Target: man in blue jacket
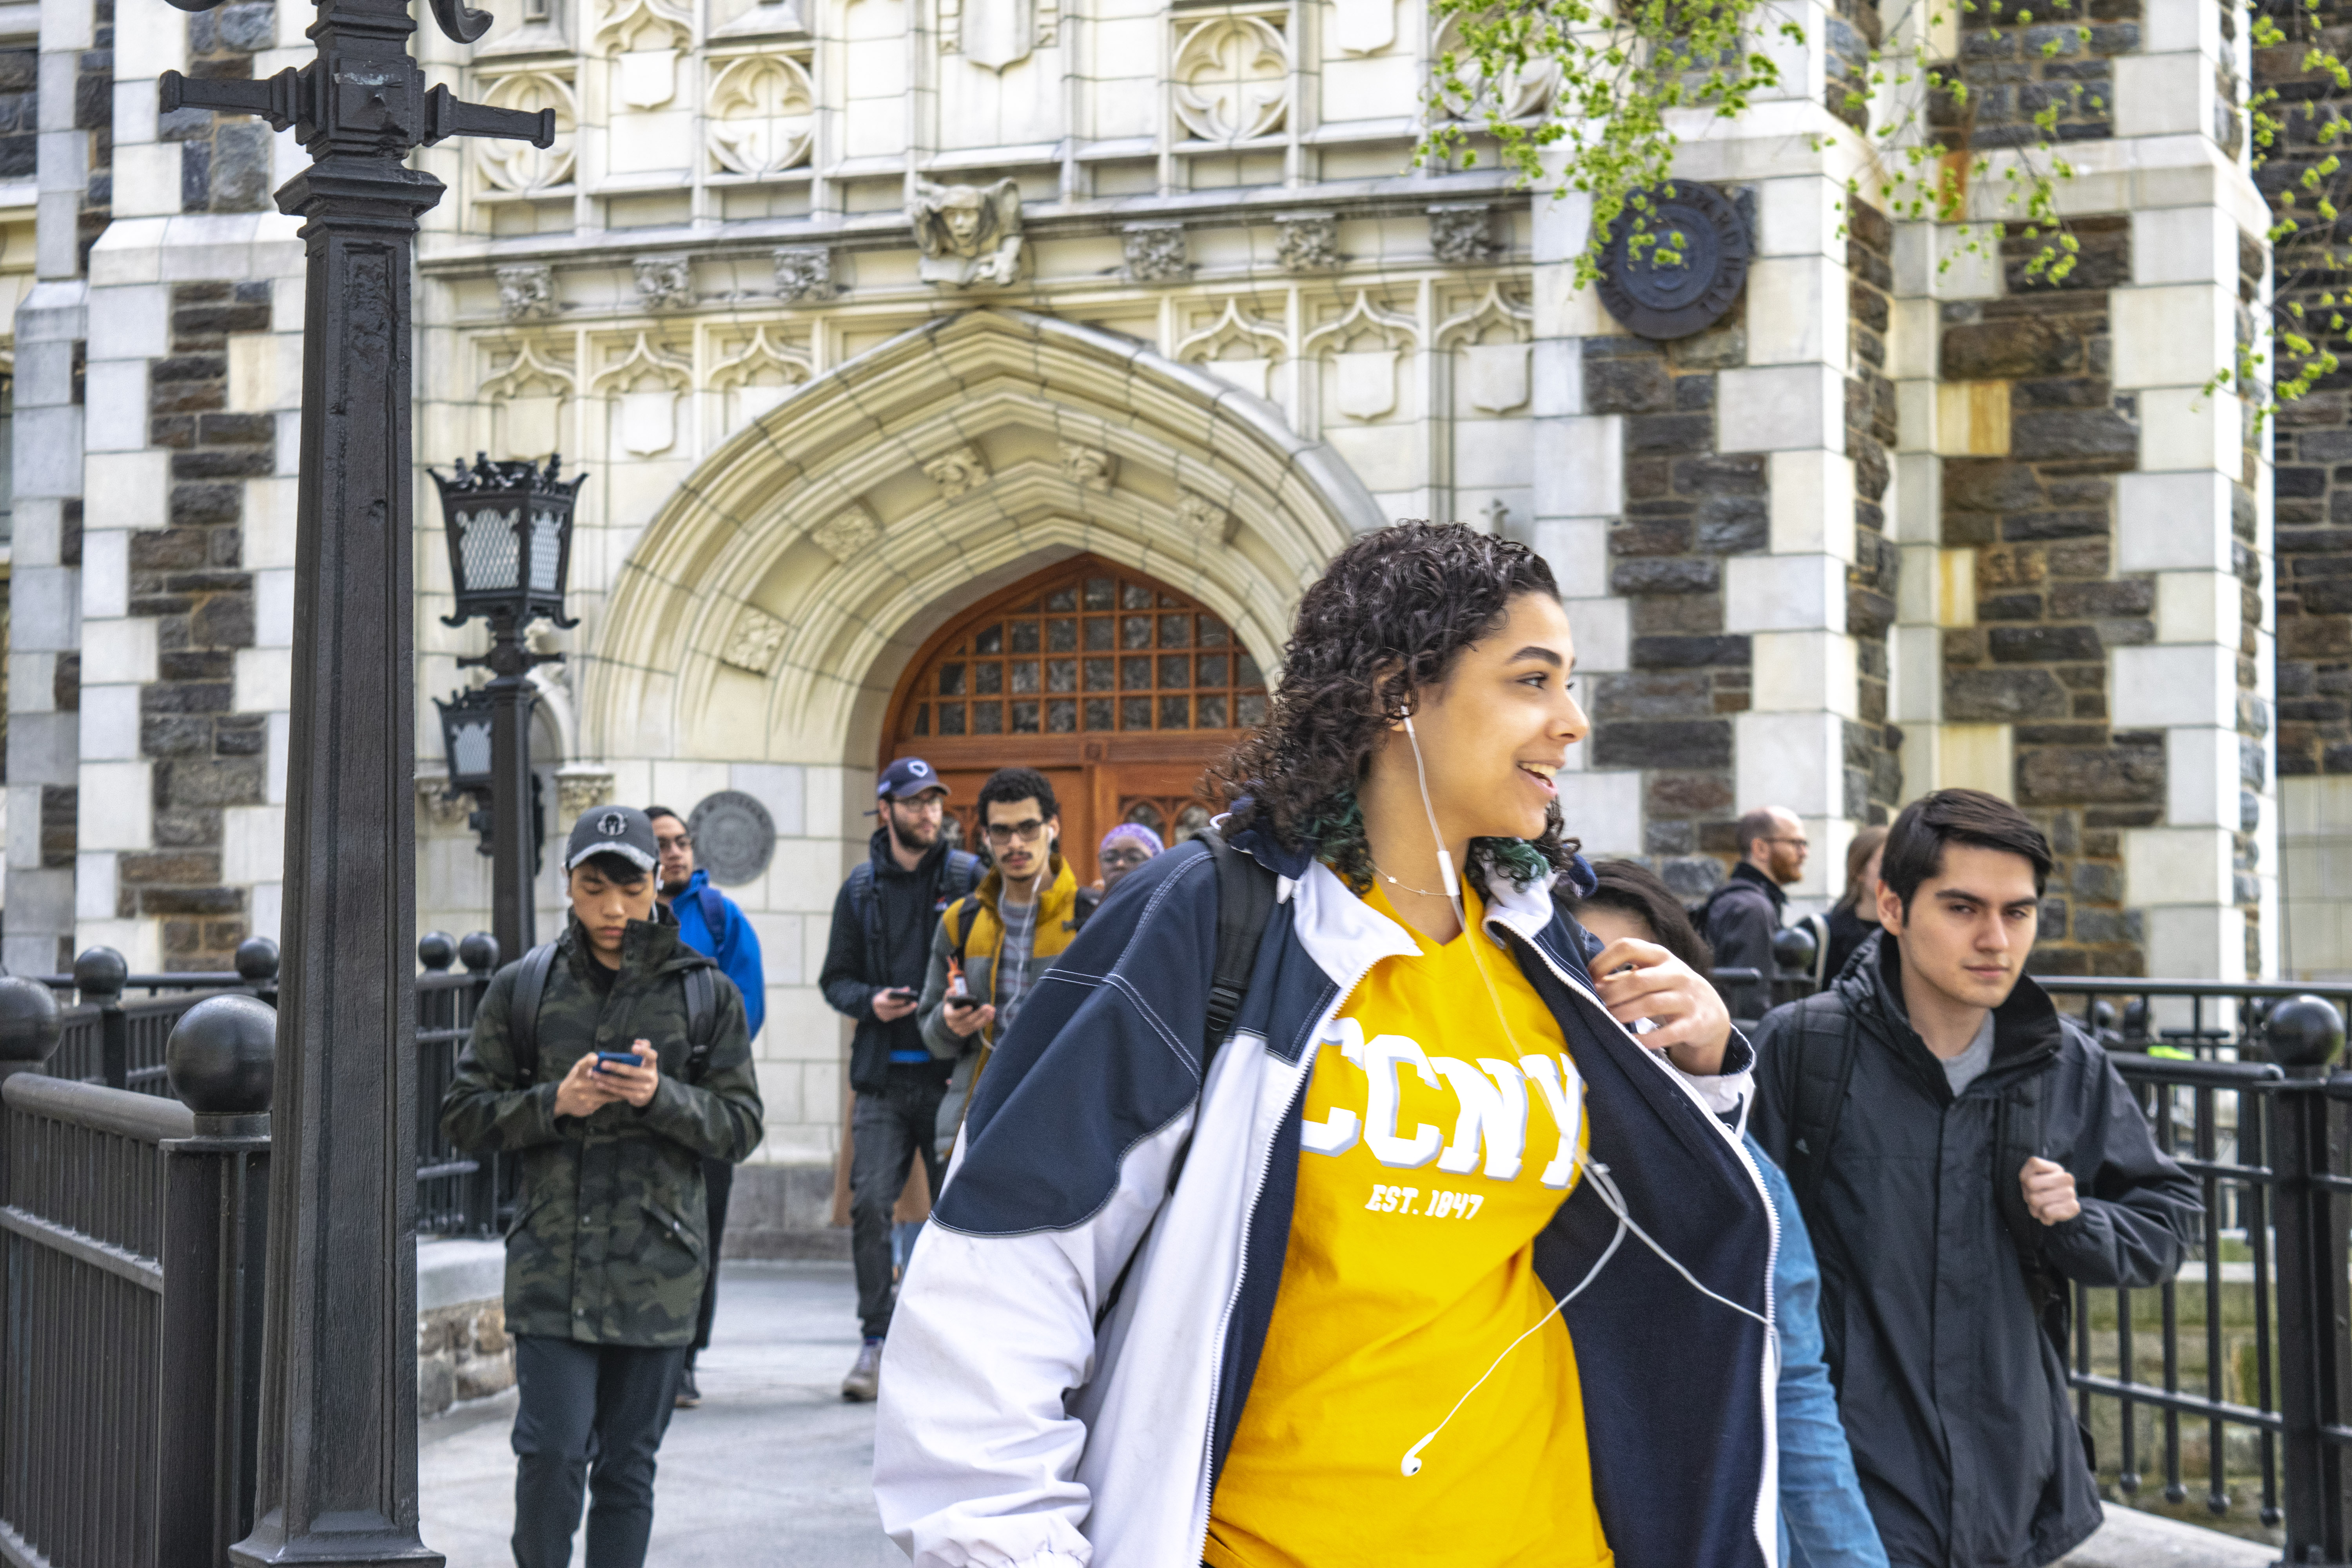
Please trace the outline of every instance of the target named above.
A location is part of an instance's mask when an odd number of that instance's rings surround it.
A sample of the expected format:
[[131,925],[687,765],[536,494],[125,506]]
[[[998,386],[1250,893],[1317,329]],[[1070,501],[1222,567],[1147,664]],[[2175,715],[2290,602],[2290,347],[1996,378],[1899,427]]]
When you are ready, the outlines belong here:
[[[718,889],[696,865],[690,834],[685,820],[674,809],[655,805],[645,809],[654,829],[659,854],[659,900],[677,919],[681,938],[689,948],[711,957],[742,994],[750,1037],[756,1043],[764,1021],[764,984],[761,949],[756,933],[740,907]],[[686,1409],[699,1404],[694,1374],[695,1355],[709,1344],[715,1310],[719,1257],[731,1185],[732,1166],[723,1161],[704,1161],[711,1267],[708,1269],[696,1340],[688,1354],[676,1403]]]

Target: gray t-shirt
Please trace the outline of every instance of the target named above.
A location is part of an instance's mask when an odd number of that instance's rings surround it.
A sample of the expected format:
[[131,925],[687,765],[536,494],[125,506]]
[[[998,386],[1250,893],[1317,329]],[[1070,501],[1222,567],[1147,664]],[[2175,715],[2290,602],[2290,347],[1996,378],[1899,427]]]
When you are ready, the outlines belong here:
[[996,1014],[995,1035],[1000,1040],[1012,1024],[1030,985],[1035,927],[1040,900],[1034,898],[1027,903],[1016,905],[1006,900],[1000,902],[999,910],[1003,933],[993,981]]
[[1958,1057],[1943,1059],[1942,1066],[1951,1091],[1956,1098],[1964,1093],[1970,1084],[1984,1073],[1990,1065],[1994,1045],[1994,1026],[1992,1014],[1988,1011],[1978,1031],[1967,1048]]

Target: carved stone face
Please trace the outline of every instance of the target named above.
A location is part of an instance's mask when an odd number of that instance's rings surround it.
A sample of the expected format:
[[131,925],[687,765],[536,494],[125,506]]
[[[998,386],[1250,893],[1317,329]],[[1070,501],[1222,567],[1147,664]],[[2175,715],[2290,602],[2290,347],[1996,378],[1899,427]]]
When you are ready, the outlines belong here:
[[969,248],[977,243],[982,224],[983,213],[977,198],[968,203],[951,201],[941,209],[941,216],[952,242],[960,248]]

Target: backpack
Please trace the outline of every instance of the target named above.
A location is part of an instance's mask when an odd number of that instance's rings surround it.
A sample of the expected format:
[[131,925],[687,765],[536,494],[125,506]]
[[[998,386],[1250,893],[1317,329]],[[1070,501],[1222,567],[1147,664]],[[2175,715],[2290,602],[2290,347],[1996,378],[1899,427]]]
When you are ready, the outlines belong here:
[[[878,903],[874,895],[875,868],[871,858],[852,868],[847,889],[866,942],[869,964],[877,962],[880,939]],[[980,857],[970,852],[950,848],[939,877],[942,900],[966,899],[976,889],[984,874]]]
[[[537,1021],[559,943],[551,942],[532,948],[519,963],[509,1015],[511,1048],[521,1085],[529,1085],[535,1080],[538,1059]],[[718,999],[715,966],[706,962],[687,970],[684,976],[688,1017],[688,1054],[684,1081],[698,1085],[707,1068],[717,1024]]]
[[[1859,1033],[1850,1013],[1831,992],[1790,1004],[1792,1025],[1774,1040],[1775,1048],[1793,1049],[1795,1063],[1790,1141],[1793,1166],[1789,1173],[1801,1212],[1810,1213],[1816,1205],[1860,1051]],[[2005,1091],[1998,1101],[1992,1176],[1996,1205],[2014,1247],[2038,1321],[2057,1342],[2062,1359],[2067,1354],[2065,1319],[2069,1295],[2042,1260],[2039,1223],[2032,1218],[2014,1173],[2040,1152],[2043,1129],[2042,1097],[2046,1073],[2035,1073]]]

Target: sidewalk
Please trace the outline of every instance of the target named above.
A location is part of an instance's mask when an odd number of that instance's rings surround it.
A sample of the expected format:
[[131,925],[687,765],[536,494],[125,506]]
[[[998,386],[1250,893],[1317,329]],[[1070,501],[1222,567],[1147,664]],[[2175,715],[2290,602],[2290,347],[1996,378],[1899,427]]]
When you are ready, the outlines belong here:
[[[650,1568],[904,1568],[907,1560],[881,1532],[870,1495],[873,1406],[844,1404],[837,1390],[858,1344],[850,1266],[832,1263],[725,1264],[713,1346],[698,1362],[702,1405],[677,1412],[661,1450]],[[509,1568],[514,1460],[508,1442],[516,1398],[512,1392],[419,1425],[419,1460],[424,1539],[455,1568]]]
[[[906,1559],[880,1531],[870,1493],[873,1407],[842,1403],[837,1388],[857,1349],[851,1271],[845,1263],[727,1263],[713,1343],[698,1363],[702,1406],[677,1413],[662,1448],[649,1568],[904,1568]],[[513,1460],[508,1442],[516,1397],[510,1393],[420,1424],[419,1461],[425,1540],[456,1568],[510,1568]],[[2152,1516],[2111,1508],[2109,1526],[2054,1568],[2270,1568],[2277,1551]]]

